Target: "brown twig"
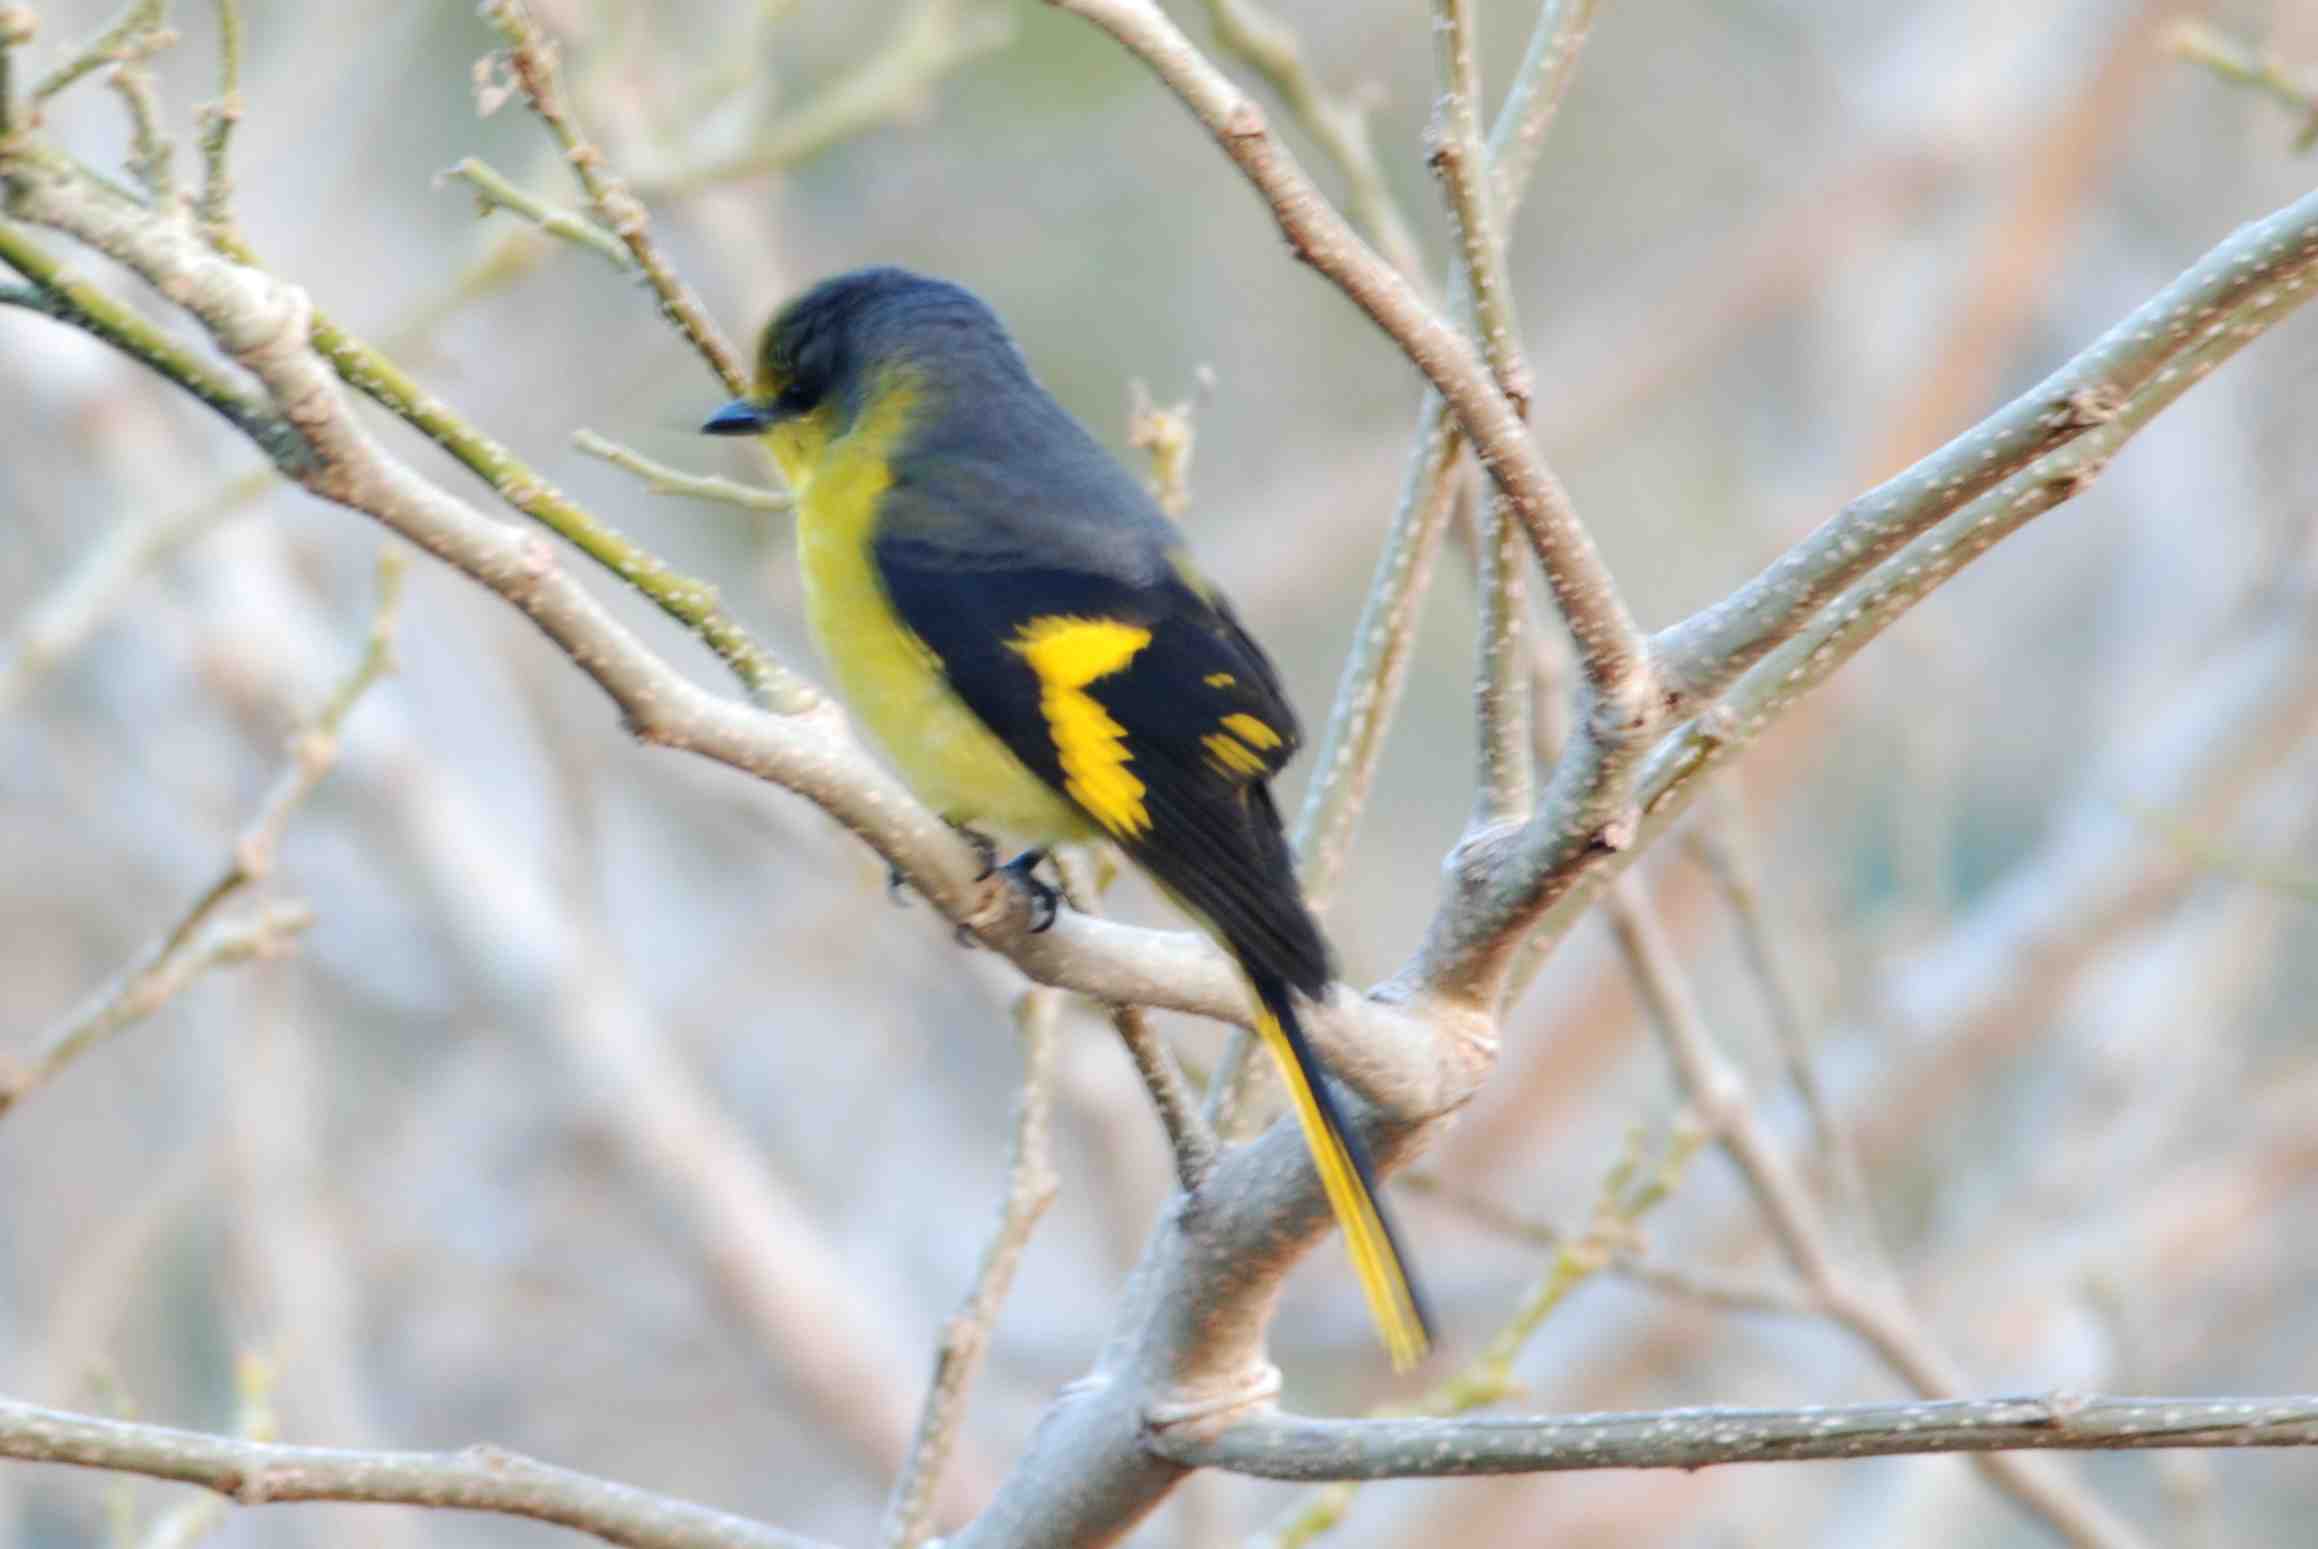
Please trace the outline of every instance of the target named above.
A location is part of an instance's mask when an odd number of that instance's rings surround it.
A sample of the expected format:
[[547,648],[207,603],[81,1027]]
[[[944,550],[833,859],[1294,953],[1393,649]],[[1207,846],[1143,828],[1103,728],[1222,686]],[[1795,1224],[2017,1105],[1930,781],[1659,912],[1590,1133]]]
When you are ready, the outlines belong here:
[[750,372],[687,284],[678,276],[653,237],[644,205],[609,168],[601,151],[582,134],[561,91],[557,75],[557,46],[520,0],[487,0],[482,12],[508,42],[506,58],[526,102],[553,135],[601,222],[626,246],[657,297],[664,316],[690,341],[732,395],[748,391]]
[[[1669,946],[1628,878],[1612,884],[1605,899],[1608,920],[1687,1099],[1701,1112],[1717,1142],[1738,1166],[1788,1262],[1823,1313],[1869,1346],[1883,1363],[1927,1399],[1959,1399],[1967,1389],[1965,1375],[1903,1303],[1895,1288],[1849,1270],[1837,1254],[1830,1225],[1762,1121],[1741,1072],[1714,1040]],[[2124,1546],[2141,1544],[2140,1535],[2081,1487],[2009,1453],[1988,1453],[1976,1461],[1993,1483],[2075,1546]]]
[[1063,1002],[1058,992],[1038,987],[1025,992],[1017,1002],[1016,1019],[1024,1060],[1006,1188],[995,1232],[984,1249],[973,1284],[958,1311],[943,1325],[933,1378],[914,1441],[887,1508],[882,1540],[891,1549],[915,1549],[929,1534],[943,1469],[963,1418],[965,1398],[1032,1232],[1060,1188],[1050,1153],[1057,1019]]

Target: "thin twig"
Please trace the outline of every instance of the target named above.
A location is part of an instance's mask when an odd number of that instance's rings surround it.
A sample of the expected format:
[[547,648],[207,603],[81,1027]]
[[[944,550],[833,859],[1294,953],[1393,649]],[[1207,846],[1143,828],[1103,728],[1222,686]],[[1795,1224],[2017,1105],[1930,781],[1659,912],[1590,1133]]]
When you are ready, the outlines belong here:
[[2179,23],[2170,41],[2175,54],[2205,67],[2224,80],[2252,88],[2280,103],[2301,119],[2293,144],[2296,151],[2306,151],[2318,144],[2318,83],[2304,73],[2294,72],[2267,50],[2251,47],[2198,19],[2185,19]]
[[1474,673],[1479,775],[1473,823],[1478,829],[1523,823],[1534,809],[1532,707],[1533,673],[1528,624],[1527,545],[1504,500],[1493,489],[1476,547],[1476,577],[1480,600]]
[[[1514,1363],[1545,1322],[1576,1289],[1631,1249],[1643,1219],[1669,1196],[1687,1164],[1706,1137],[1696,1127],[1681,1127],[1669,1136],[1659,1157],[1645,1166],[1644,1137],[1637,1131],[1607,1173],[1582,1232],[1556,1235],[1549,1244],[1550,1259],[1546,1269],[1521,1297],[1513,1313],[1474,1360],[1400,1413],[1446,1419],[1497,1403],[1520,1391],[1513,1377]],[[1266,1541],[1276,1549],[1299,1549],[1339,1524],[1354,1500],[1357,1484],[1348,1480],[1328,1486],[1290,1512]]]
[[196,209],[204,228],[212,231],[228,229],[232,225],[229,152],[232,136],[245,110],[240,91],[243,26],[240,0],[214,0],[219,50],[217,96],[196,110],[204,174]]
[[36,103],[56,95],[89,74],[120,59],[144,37],[162,26],[166,6],[165,0],[131,0],[116,17],[35,83],[30,94]]
[[[1609,1272],[1660,1294],[1726,1311],[1817,1319],[1824,1316],[1814,1302],[1790,1289],[1729,1279],[1641,1258],[1636,1244],[1630,1243],[1619,1250],[1606,1267]],[[1526,1215],[1473,1190],[1421,1169],[1400,1173],[1395,1182],[1405,1192],[1428,1197],[1483,1228],[1531,1246],[1552,1250],[1562,1245],[1567,1235],[1551,1224]]]
[[[1492,185],[1479,126],[1480,80],[1469,0],[1435,0],[1433,27],[1439,95],[1432,127],[1430,163],[1442,182],[1459,252],[1459,277],[1471,302],[1475,333],[1493,377],[1520,417],[1527,418],[1534,385],[1514,320],[1502,232],[1493,213]],[[1476,828],[1491,828],[1526,820],[1533,804],[1526,657],[1522,641],[1526,591],[1523,545],[1508,498],[1495,490],[1474,551],[1481,606],[1477,629],[1475,687],[1480,772],[1474,818]]]
[[37,34],[37,17],[27,5],[0,6],[0,141],[5,141],[19,131],[15,73],[15,51],[31,43]]
[[[1608,922],[1688,1101],[1698,1109],[1746,1181],[1787,1261],[1825,1315],[1864,1342],[1884,1364],[1926,1399],[1960,1399],[1967,1385],[1963,1372],[1903,1303],[1895,1286],[1871,1283],[1839,1261],[1829,1223],[1791,1167],[1756,1110],[1743,1075],[1713,1038],[1669,944],[1629,878],[1611,884],[1605,899]],[[1976,1460],[1993,1484],[2075,1546],[2129,1546],[2143,1542],[2130,1526],[2074,1481],[2039,1468],[2010,1453],[1989,1453]]]
[[1129,382],[1128,446],[1144,453],[1151,469],[1147,487],[1165,513],[1180,518],[1190,506],[1189,478],[1196,444],[1195,407],[1213,387],[1214,373],[1201,366],[1194,394],[1165,407],[1157,403],[1140,377]]
[[1380,165],[1369,130],[1369,104],[1357,93],[1331,95],[1317,82],[1303,56],[1300,40],[1291,26],[1253,0],[1206,0],[1207,12],[1218,43],[1261,73],[1293,116],[1345,177],[1348,211],[1390,265],[1413,283],[1422,283],[1424,269],[1421,252]]
[[561,1525],[628,1549],[824,1549],[811,1541],[749,1520],[547,1464],[491,1446],[474,1446],[455,1453],[364,1451],[281,1445],[57,1411],[0,1397],[0,1457],[86,1467],[180,1482],[213,1490],[242,1508],[309,1500],[388,1503],[493,1513]]
[[465,182],[474,190],[478,212],[485,215],[502,208],[524,219],[548,235],[589,249],[624,271],[632,272],[637,265],[628,247],[619,238],[582,214],[549,205],[525,192],[479,158],[467,157],[437,175],[437,182],[456,180]]
[[2203,828],[2164,811],[2130,804],[2126,810],[2156,833],[2166,844],[2193,860],[2202,869],[2308,903],[2318,903],[2318,874],[2277,864],[2267,858],[2216,843]]
[[526,101],[557,141],[599,219],[626,246],[658,299],[662,313],[693,345],[731,394],[748,391],[750,372],[687,284],[678,276],[653,237],[646,208],[607,165],[602,152],[583,135],[562,95],[557,76],[557,46],[520,0],[487,0],[482,12],[508,42],[507,60]]
[[639,477],[650,493],[679,496],[731,505],[755,511],[782,512],[791,509],[794,499],[788,492],[740,482],[713,475],[696,474],[650,459],[587,428],[574,430],[570,439],[576,450],[608,462]]
[[[1449,478],[1464,444],[1438,391],[1427,390],[1396,510],[1380,553],[1322,737],[1295,832],[1301,877],[1316,902],[1325,902],[1339,878],[1405,683],[1409,651],[1453,497]],[[1489,166],[1502,223],[1509,224],[1527,190],[1528,178],[1573,72],[1594,11],[1593,0],[1571,5],[1557,0],[1541,10],[1522,62],[1488,139]]]
[[852,71],[824,84],[802,103],[763,127],[743,150],[692,165],[638,175],[636,185],[643,193],[664,198],[681,198],[711,187],[793,167],[846,140],[911,114],[945,78],[1011,42],[1015,26],[1008,11],[972,0],[921,0],[896,26],[892,42],[869,53]]
[[[1139,1004],[1119,1003],[1108,1006],[1108,1014],[1141,1079],[1169,1141],[1179,1186],[1187,1195],[1197,1193],[1214,1166],[1219,1143],[1167,1042],[1151,1024],[1147,1013]],[[1066,898],[1077,913],[1098,917],[1101,911],[1101,890],[1096,872],[1100,861],[1082,849],[1062,851],[1057,860]]]
[[928,1537],[943,1470],[963,1418],[966,1390],[972,1382],[1030,1236],[1056,1195],[1060,1184],[1051,1159],[1051,1123],[1060,992],[1034,987],[1019,997],[1015,1017],[1024,1059],[1006,1187],[996,1230],[985,1247],[972,1286],[959,1309],[943,1326],[932,1382],[917,1432],[889,1503],[881,1539],[891,1549],[914,1549]]
[[[315,920],[312,910],[300,902],[268,904],[246,917],[219,922],[193,940],[177,941],[97,994],[90,1002],[41,1035],[30,1058],[22,1060],[0,1056],[0,1117],[91,1049],[150,1016],[210,970],[284,956]],[[215,909],[205,909],[204,918],[215,918]]]
[[1788,1081],[1801,1104],[1844,1214],[1865,1239],[1874,1240],[1873,1208],[1856,1148],[1838,1120],[1818,1074],[1810,1025],[1792,969],[1792,955],[1773,923],[1735,813],[1725,813],[1719,821],[1691,829],[1686,846],[1711,879],[1732,914],[1748,969],[1763,995]]
[[277,906],[234,928],[208,929],[226,903],[271,873],[273,858],[292,813],[324,778],[336,760],[339,732],[347,714],[364,693],[392,668],[392,644],[404,565],[400,551],[387,548],[379,558],[377,602],[365,647],[355,666],[291,740],[291,760],[233,845],[228,866],[191,904],[142,960],[36,1041],[36,1053],[0,1082],[0,1115],[97,1044],[150,1015],[206,969],[279,954],[313,921],[303,905]]
[[107,74],[106,82],[121,98],[132,125],[128,167],[155,207],[166,211],[174,208],[178,197],[174,173],[174,146],[160,125],[161,115],[151,71],[143,64],[144,46],[155,35],[146,33],[135,46],[123,50],[124,56]]
[[1444,187],[1449,214],[1457,238],[1461,272],[1472,297],[1478,342],[1495,380],[1520,417],[1526,419],[1535,387],[1520,341],[1505,263],[1505,241],[1494,208],[1493,188],[1479,125],[1481,92],[1470,0],[1434,0],[1434,32],[1438,96],[1428,161]]

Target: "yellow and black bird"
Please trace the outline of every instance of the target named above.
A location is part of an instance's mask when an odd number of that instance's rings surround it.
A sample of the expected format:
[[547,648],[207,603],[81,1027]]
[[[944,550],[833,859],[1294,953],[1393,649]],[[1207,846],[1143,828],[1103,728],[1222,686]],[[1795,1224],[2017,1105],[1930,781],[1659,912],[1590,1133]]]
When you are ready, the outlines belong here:
[[[913,791],[956,826],[991,825],[1040,846],[1100,836],[1116,843],[1230,950],[1255,992],[1259,1032],[1277,1059],[1372,1311],[1395,1365],[1413,1363],[1430,1340],[1423,1305],[1377,1195],[1374,1171],[1299,1023],[1294,998],[1321,996],[1332,976],[1328,948],[1302,897],[1268,783],[1298,748],[1298,728],[1273,666],[1189,557],[1183,537],[1141,486],[1035,381],[1022,354],[991,310],[964,288],[890,267],[831,277],[781,309],[762,335],[752,393],[725,406],[702,428],[712,434],[765,434],[796,495],[808,621],[844,700],[882,744]],[[1042,847],[1008,867],[1051,906],[1053,895],[1032,880]]]

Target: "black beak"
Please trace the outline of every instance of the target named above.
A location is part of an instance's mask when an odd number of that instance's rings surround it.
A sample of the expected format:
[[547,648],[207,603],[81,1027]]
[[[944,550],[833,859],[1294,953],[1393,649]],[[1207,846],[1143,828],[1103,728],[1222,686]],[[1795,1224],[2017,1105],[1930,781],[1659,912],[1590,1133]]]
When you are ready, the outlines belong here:
[[713,435],[742,435],[759,433],[772,425],[775,417],[767,406],[744,397],[733,400],[722,407],[700,427],[703,433]]

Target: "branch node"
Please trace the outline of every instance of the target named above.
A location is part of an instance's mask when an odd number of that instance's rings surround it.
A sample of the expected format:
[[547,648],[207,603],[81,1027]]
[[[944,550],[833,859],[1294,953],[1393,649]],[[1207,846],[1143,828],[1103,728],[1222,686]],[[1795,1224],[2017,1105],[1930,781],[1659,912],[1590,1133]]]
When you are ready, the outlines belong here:
[[1238,140],[1254,140],[1263,138],[1268,132],[1265,116],[1260,106],[1251,99],[1243,96],[1226,112],[1218,126],[1218,132],[1228,138]]
[[1595,844],[1601,850],[1613,854],[1622,852],[1632,847],[1639,835],[1641,815],[1638,807],[1630,806],[1602,825],[1595,836]]
[[1282,1380],[1278,1367],[1260,1359],[1234,1373],[1220,1375],[1196,1388],[1176,1388],[1145,1406],[1141,1415],[1146,1436],[1186,1437],[1197,1440],[1212,1439],[1255,1414],[1271,1410],[1281,1392]]

